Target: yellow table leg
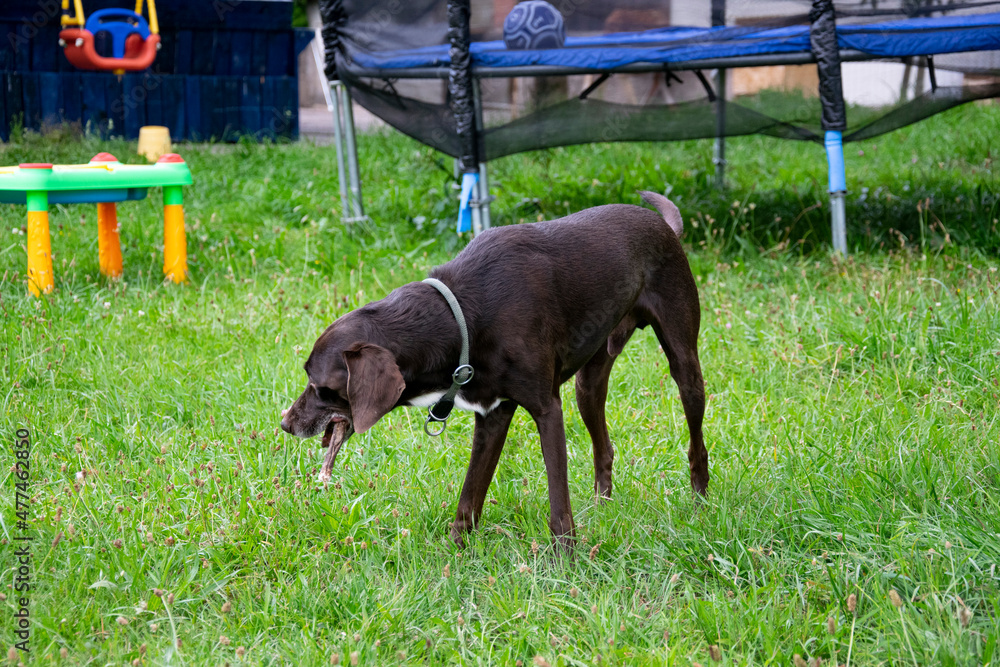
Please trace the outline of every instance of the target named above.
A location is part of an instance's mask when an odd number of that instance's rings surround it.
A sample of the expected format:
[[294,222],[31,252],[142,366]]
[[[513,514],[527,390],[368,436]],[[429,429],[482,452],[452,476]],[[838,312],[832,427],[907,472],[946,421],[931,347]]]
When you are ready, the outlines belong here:
[[54,279],[52,265],[49,220],[47,208],[48,202],[47,191],[28,191],[27,196],[27,228],[27,243],[29,291],[36,297],[43,293],[48,294],[54,289]]
[[100,271],[103,275],[114,278],[120,277],[123,272],[123,263],[120,243],[119,228],[115,203],[97,203],[98,221],[98,242]]
[[168,186],[164,189],[164,273],[166,277],[176,283],[186,282],[188,275],[185,231],[184,226],[184,214],[182,200],[182,191],[180,186]]

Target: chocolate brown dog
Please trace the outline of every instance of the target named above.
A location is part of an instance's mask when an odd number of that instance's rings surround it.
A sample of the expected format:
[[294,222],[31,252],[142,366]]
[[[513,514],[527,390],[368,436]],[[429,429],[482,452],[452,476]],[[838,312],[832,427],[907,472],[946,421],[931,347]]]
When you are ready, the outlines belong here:
[[[642,198],[660,212],[632,205],[609,205],[588,209],[554,221],[493,228],[479,235],[453,260],[430,272],[451,289],[467,322],[473,377],[455,397],[456,406],[476,412],[471,458],[450,535],[458,545],[478,521],[516,408],[524,407],[537,424],[548,481],[551,533],[564,544],[571,544],[575,531],[569,495],[565,433],[559,387],[576,374],[576,400],[593,443],[596,494],[611,496],[613,450],[604,418],[609,376],[614,362],[636,328],[653,327],[679,389],[690,433],[689,464],[692,488],[704,494],[709,481],[707,454],[702,435],[705,398],[697,347],[701,311],[696,285],[679,240],[683,222],[677,207],[663,196],[643,191]],[[301,438],[323,434],[322,445],[327,451],[320,477],[328,480],[336,454],[353,433],[364,433],[396,406],[431,406],[447,392],[459,361],[462,338],[457,320],[444,296],[431,284],[414,282],[395,289],[387,297],[340,317],[319,337],[305,365],[309,385],[282,417],[282,429]]]

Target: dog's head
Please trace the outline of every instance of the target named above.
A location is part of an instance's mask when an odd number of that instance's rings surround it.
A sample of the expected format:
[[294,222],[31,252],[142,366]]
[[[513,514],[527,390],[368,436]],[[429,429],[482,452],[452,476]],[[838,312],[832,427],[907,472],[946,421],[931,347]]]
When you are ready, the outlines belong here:
[[329,327],[317,340],[304,367],[308,377],[308,384],[301,395],[282,415],[281,428],[291,434],[305,439],[323,433],[322,446],[329,449],[323,468],[326,475],[343,443],[354,433],[364,433],[395,406],[405,386],[403,378],[392,354],[385,348],[365,340],[363,334],[349,322],[349,315]]

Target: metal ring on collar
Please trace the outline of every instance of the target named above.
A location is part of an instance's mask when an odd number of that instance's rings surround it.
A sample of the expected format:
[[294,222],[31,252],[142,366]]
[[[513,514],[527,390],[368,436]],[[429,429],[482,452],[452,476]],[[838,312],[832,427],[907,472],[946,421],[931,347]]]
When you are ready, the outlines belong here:
[[[447,419],[441,420],[434,419],[432,415],[428,414],[427,420],[425,421],[424,428],[426,434],[432,437],[440,436],[446,429],[447,425]],[[440,430],[435,431],[432,430],[430,424],[433,422],[441,424]]]
[[470,364],[463,364],[456,368],[453,373],[452,378],[454,383],[461,386],[467,384],[473,378],[474,370]]

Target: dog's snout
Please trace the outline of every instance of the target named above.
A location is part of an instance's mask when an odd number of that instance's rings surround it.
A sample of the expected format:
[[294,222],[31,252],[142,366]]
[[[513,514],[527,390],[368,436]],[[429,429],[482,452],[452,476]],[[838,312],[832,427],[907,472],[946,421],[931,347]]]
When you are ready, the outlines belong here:
[[296,436],[296,429],[292,422],[298,422],[291,413],[295,405],[294,401],[293,404],[281,410],[281,417],[280,426],[285,432]]
[[294,435],[291,425],[288,419],[288,415],[291,410],[291,406],[282,410],[281,411],[281,418],[280,425],[283,430],[288,433]]

